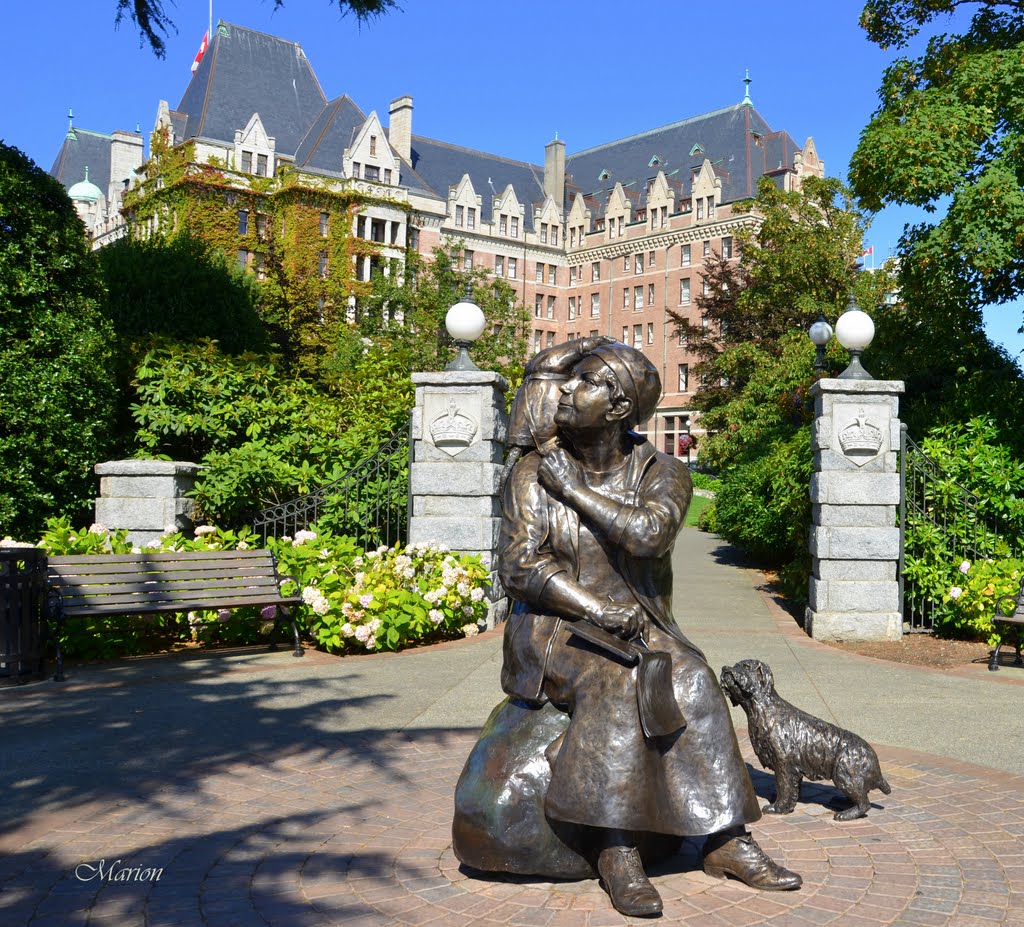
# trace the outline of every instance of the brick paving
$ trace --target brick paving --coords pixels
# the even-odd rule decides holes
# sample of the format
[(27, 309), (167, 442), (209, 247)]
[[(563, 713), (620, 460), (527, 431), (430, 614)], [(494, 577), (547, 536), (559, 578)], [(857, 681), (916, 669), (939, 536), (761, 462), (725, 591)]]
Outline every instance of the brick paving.
[[(449, 833), (454, 785), (475, 737), (472, 731), (429, 731), (380, 735), (340, 734), (279, 757), (245, 757), (214, 765), (186, 766), (156, 779), (142, 778), (116, 800), (87, 802), (74, 809), (41, 810), (0, 840), (0, 923), (7, 925), (146, 925), (150, 927), (275, 927), (505, 924), (526, 927), (601, 927), (644, 922), (616, 914), (596, 882), (555, 883), (464, 872), (452, 854)], [(840, 824), (831, 819), (838, 793), (826, 786), (805, 786), (804, 799), (792, 815), (761, 819), (754, 832), (769, 854), (804, 875), (804, 889), (793, 893), (760, 893), (735, 882), (712, 880), (699, 870), (699, 843), (687, 841), (682, 852), (652, 874), (665, 902), (664, 921), (718, 927), (766, 924), (787, 927), (894, 925), (972, 927), (1024, 924), (1024, 777), (885, 746), (879, 752), (893, 795), (874, 794), (876, 803), (866, 819)], [(774, 784), (742, 741), (759, 792), (768, 797)], [(97, 871), (101, 859), (107, 874), (129, 872), (122, 882)]]
[[(67, 684), (40, 683), (0, 692), (0, 927), (385, 927), (420, 924), (531, 927), (599, 927), (648, 922), (619, 916), (595, 881), (553, 883), (464, 872), (452, 855), (450, 833), (454, 786), (480, 725), (499, 696), (500, 631), (468, 641), (401, 654), (339, 659), (311, 652), (303, 660), (257, 651), (121, 663), (75, 670)], [(704, 535), (687, 537), (691, 596), (676, 596), (684, 620), (715, 665), (756, 654), (774, 666), (779, 692), (807, 709), (859, 731), (875, 744), (893, 794), (876, 793), (868, 818), (840, 824), (831, 818), (839, 795), (830, 785), (806, 786), (794, 814), (763, 819), (752, 828), (767, 852), (805, 877), (798, 893), (762, 893), (702, 874), (697, 840), (651, 874), (666, 903), (662, 922), (708, 927), (872, 927), (1024, 927), (1024, 758), (1018, 696), (1024, 672), (954, 674), (908, 668), (838, 652), (808, 639), (755, 589), (759, 577), (727, 563)], [(770, 799), (775, 785), (740, 735), (758, 793)], [(713, 608), (697, 593), (713, 588)]]

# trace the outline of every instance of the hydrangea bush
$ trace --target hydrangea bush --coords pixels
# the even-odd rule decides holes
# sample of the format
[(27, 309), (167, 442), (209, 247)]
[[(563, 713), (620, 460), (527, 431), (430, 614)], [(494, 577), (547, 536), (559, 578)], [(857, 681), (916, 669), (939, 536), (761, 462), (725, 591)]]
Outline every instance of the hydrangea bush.
[(958, 635), (985, 640), (993, 646), (999, 642), (1001, 630), (1005, 631), (1005, 625), (999, 630), (992, 623), (997, 601), (1004, 596), (1015, 596), (1019, 594), (1024, 573), (1024, 560), (1010, 558), (962, 561), (957, 569), (955, 583), (949, 587), (942, 600), (947, 615), (946, 622), (948, 627), (954, 629)]
[[(302, 604), (295, 608), (296, 623), (323, 649), (333, 653), (375, 652), (476, 634), (487, 616), (489, 573), (478, 556), (456, 554), (441, 545), (431, 543), (363, 551), (352, 538), (313, 526), (290, 537), (267, 539), (266, 546), (276, 555), (285, 595), (301, 594)], [(274, 606), (251, 608), (196, 611), (180, 614), (72, 620), (64, 627), (61, 642), (67, 658), (100, 659), (165, 650), (186, 642), (205, 644), (252, 644), (266, 639), (274, 621)], [(241, 550), (263, 546), (261, 538), (247, 529), (236, 532), (202, 525), (189, 537), (171, 526), (158, 538), (141, 548), (129, 542), (126, 530), (111, 531), (99, 524), (77, 530), (65, 519), (51, 519), (38, 545), (52, 555), (190, 551)], [(5, 538), (0, 546), (20, 546), (24, 543)]]

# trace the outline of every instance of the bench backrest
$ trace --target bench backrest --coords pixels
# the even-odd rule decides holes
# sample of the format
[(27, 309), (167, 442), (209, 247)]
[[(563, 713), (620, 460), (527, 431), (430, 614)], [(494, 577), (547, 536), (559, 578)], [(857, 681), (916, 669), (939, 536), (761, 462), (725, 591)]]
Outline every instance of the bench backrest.
[(282, 596), (272, 553), (266, 550), (242, 551), (168, 552), (115, 555), (69, 555), (48, 557), (49, 586), (60, 595), (61, 607), (65, 616), (165, 612), (242, 607), (248, 605), (293, 604), (301, 600), (298, 596)]
[(992, 620), (1021, 624), (1024, 624), (1024, 579), (1022, 579), (1019, 593), (1015, 596), (1003, 596), (997, 601), (995, 614)]

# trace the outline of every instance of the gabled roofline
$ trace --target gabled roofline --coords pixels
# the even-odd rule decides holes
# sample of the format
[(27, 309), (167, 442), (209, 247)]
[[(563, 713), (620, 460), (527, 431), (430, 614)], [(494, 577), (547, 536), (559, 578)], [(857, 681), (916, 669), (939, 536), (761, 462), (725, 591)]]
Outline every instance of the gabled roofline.
[(740, 110), (745, 104), (735, 104), (717, 110), (705, 113), (638, 133), (626, 136), (586, 149), (579, 150), (566, 155), (567, 160), (578, 156), (587, 155), (625, 142), (643, 138), (705, 120), (709, 118)]

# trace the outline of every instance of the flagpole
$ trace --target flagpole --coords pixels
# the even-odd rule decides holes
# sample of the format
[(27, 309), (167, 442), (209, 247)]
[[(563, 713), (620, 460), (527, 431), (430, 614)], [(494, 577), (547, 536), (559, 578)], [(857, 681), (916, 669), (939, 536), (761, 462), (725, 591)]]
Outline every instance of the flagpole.
[(212, 40), (212, 14), (213, 0), (209, 0), (209, 14), (208, 35), (210, 36), (210, 40)]

